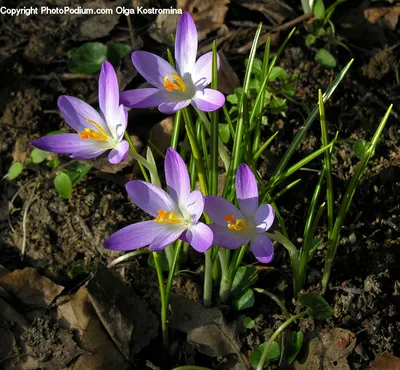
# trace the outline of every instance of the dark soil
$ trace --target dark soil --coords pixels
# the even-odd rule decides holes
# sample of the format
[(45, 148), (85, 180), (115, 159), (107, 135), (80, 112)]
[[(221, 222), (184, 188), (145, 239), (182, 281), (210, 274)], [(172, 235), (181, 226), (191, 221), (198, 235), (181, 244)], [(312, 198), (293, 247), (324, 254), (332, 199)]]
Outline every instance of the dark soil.
[[(398, 76), (399, 48), (390, 49), (400, 37), (398, 29), (379, 31), (379, 38), (383, 35), (385, 44), (373, 40), (373, 50), (352, 39), (345, 39), (338, 30), (337, 40), (348, 44), (352, 55), (339, 46), (331, 46), (339, 65), (333, 70), (322, 67), (314, 61), (315, 50), (306, 48), (304, 43), (305, 29), (301, 25), (278, 62), (290, 75), (298, 74), (295, 103), (290, 103), (287, 117), (271, 116), (262, 134), (267, 138), (278, 129), (279, 134), (270, 147), (270, 152), (261, 167), (265, 181), (303, 123), (306, 115), (299, 102), (311, 109), (318, 101), (318, 89), (324, 90), (353, 55), (356, 59), (348, 75), (327, 104), (326, 109), (330, 138), (339, 132), (334, 152), (334, 184), (338, 206), (358, 162), (352, 146), (359, 139), (369, 140), (388, 106), (393, 103), (394, 107), (374, 156), (355, 196), (345, 223), (329, 287), (325, 297), (334, 310), (334, 318), (323, 322), (303, 321), (302, 326), (306, 334), (316, 327), (348, 329), (356, 335), (357, 345), (348, 358), (351, 369), (368, 369), (376, 354), (388, 351), (400, 357), (400, 270), (400, 148), (399, 144), (400, 126), (397, 104), (400, 99)], [(132, 179), (132, 168), (125, 168), (115, 177), (96, 169), (74, 187), (72, 199), (62, 200), (54, 190), (52, 170), (42, 164), (24, 170), (15, 181), (2, 181), (0, 199), (0, 265), (12, 270), (29, 266), (71, 291), (81, 284), (88, 273), (70, 278), (72, 266), (84, 266), (87, 271), (107, 264), (120, 254), (103, 249), (102, 241), (113, 232), (146, 216), (131, 203), (122, 184)], [(0, 89), (0, 178), (5, 175), (13, 161), (24, 162), (31, 152), (30, 141), (51, 131), (68, 128), (59, 113), (56, 102), (59, 95), (64, 94), (83, 97), (90, 102), (96, 102), (97, 77), (65, 79), (69, 51), (89, 40), (80, 38), (74, 31), (83, 20), (73, 18), (67, 22), (60, 16), (14, 17), (0, 15), (0, 72), (3, 77)], [(136, 356), (132, 368), (142, 369), (151, 368), (169, 369), (179, 365), (194, 364), (217, 368), (218, 361), (201, 354), (186, 343), (186, 335), (173, 330), (170, 350), (172, 356), (163, 349), (161, 339), (157, 338)], [(300, 248), (308, 204), (317, 180), (316, 172), (299, 172), (302, 182), (277, 202), (286, 222), (292, 241)], [(227, 40), (221, 47), (238, 76), (242, 78), (244, 59), (248, 56), (236, 53), (237, 47), (251, 41), (255, 23), (261, 20), (272, 26), (261, 13), (248, 11), (240, 14), (241, 7), (232, 1), (225, 22), (231, 30), (247, 30)], [(243, 313), (255, 320), (255, 328), (241, 335), (243, 353), (249, 353), (265, 341), (284, 320), (278, 307), (267, 297), (257, 295), (255, 306)], [(160, 306), (156, 274), (149, 265), (147, 255), (141, 255), (125, 263), (119, 271), (127, 285), (146, 301), (158, 318)], [(289, 258), (283, 248), (278, 247), (273, 263), (266, 269), (260, 271), (257, 286), (275, 293), (285, 301), (290, 311), (294, 312)], [(197, 273), (179, 276), (174, 285), (174, 293), (201, 302), (203, 257), (191, 251), (186, 267)], [(49, 317), (35, 321), (26, 335), (33, 347), (52, 337), (62, 336), (70, 351), (74, 350), (67, 331), (58, 327)], [(151, 126), (160, 116), (153, 110), (129, 121), (129, 131), (146, 143)], [(310, 264), (307, 289), (319, 292), (325, 251), (323, 244)], [(317, 120), (292, 159), (293, 163), (320, 147), (320, 129)], [(131, 43), (126, 16), (120, 16), (115, 27), (95, 41)], [(157, 52), (165, 49), (165, 45), (157, 43), (149, 37), (146, 30), (156, 17), (139, 17), (137, 33), (142, 38), (146, 50)], [(228, 307), (221, 307), (229, 320), (236, 319), (241, 315)], [(68, 350), (55, 366), (64, 367), (72, 358)], [(126, 82), (130, 88), (138, 87), (143, 80), (137, 78)], [(300, 16), (301, 12), (296, 1), (285, 1)], [(339, 8), (334, 22), (339, 24), (346, 11)], [(207, 46), (217, 33), (211, 32), (200, 46)], [(320, 169), (320, 159), (307, 166), (312, 169)], [(20, 253), (25, 240), (25, 257), (21, 262)], [(19, 6), (31, 6), (31, 1), (19, 1)], [(326, 238), (326, 230), (321, 227), (317, 232)], [(5, 0), (6, 6), (15, 7), (15, 2)], [(254, 263), (252, 256), (247, 255), (245, 262)], [(68, 158), (60, 156), (63, 165)]]

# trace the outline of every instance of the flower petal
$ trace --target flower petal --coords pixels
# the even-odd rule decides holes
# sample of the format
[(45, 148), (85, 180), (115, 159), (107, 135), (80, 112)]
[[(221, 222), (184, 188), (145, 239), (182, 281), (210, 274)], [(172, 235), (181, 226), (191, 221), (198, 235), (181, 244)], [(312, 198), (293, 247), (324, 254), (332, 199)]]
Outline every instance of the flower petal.
[(145, 88), (143, 89), (128, 90), (120, 93), (120, 103), (127, 107), (134, 108), (148, 108), (155, 107), (159, 105), (164, 102), (171, 101), (168, 98), (169, 92), (160, 90), (156, 88)]
[(132, 55), (132, 62), (135, 67), (138, 71), (149, 83), (158, 88), (166, 92), (164, 85), (164, 79), (168, 74), (173, 73), (177, 73), (176, 71), (168, 62), (156, 55), (145, 51), (135, 51)]
[(162, 233), (157, 236), (152, 242), (149, 247), (149, 250), (153, 252), (154, 251), (159, 251), (164, 249), (169, 245), (176, 241), (186, 229), (185, 227), (180, 227), (176, 225), (170, 224), (166, 225), (162, 225), (163, 229)]
[(71, 96), (67, 96), (63, 95), (58, 98), (58, 105), (61, 112), (64, 118), (69, 125), (78, 132), (82, 131), (86, 128), (97, 130), (92, 124), (88, 123), (88, 120), (91, 120), (95, 122), (99, 125), (109, 134), (109, 130), (106, 124), (101, 116), (95, 109), (85, 102), (77, 98)]
[(191, 226), (187, 231), (185, 236), (189, 244), (197, 251), (201, 253), (205, 252), (207, 250), (211, 247), (213, 240), (213, 234), (210, 228), (205, 224), (201, 222)]
[(107, 144), (102, 142), (90, 140), (82, 140), (78, 134), (54, 134), (56, 135), (45, 136), (33, 141), (31, 144), (34, 147), (45, 151), (58, 153), (62, 154), (69, 153), (73, 153), (84, 150), (89, 149), (100, 150), (98, 149), (107, 150)]
[(90, 159), (97, 157), (104, 153), (109, 148), (105, 149), (94, 148), (92, 149), (88, 149), (77, 152), (74, 153), (70, 155), (70, 158), (77, 159), (81, 160)]
[(204, 212), (208, 213), (207, 214), (215, 224), (220, 225), (226, 229), (227, 223), (224, 217), (225, 216), (233, 215), (235, 219), (244, 219), (243, 215), (235, 206), (225, 199), (218, 196), (207, 196), (205, 200)]
[(202, 111), (209, 112), (214, 111), (218, 109), (223, 106), (225, 102), (225, 98), (223, 94), (217, 90), (211, 89), (205, 88), (207, 89), (196, 91), (194, 98), (192, 99), (192, 103), (194, 107)]
[(192, 101), (190, 100), (183, 100), (181, 101), (170, 101), (161, 103), (158, 107), (158, 108), (162, 113), (169, 114), (173, 114), (189, 105)]
[(212, 225), (208, 225), (212, 231), (214, 235), (213, 245), (220, 245), (225, 248), (230, 249), (236, 249), (246, 244), (250, 241), (250, 237), (246, 233), (242, 232), (234, 231), (222, 226), (214, 224), (210, 224)]
[(157, 217), (159, 211), (162, 210), (169, 212), (179, 213), (177, 206), (169, 194), (162, 189), (150, 183), (145, 182), (137, 180), (133, 180), (126, 184), (126, 189), (130, 197), (137, 206), (152, 216)]
[(168, 187), (168, 191), (175, 203), (179, 205), (185, 203), (186, 199), (190, 193), (190, 182), (188, 172), (185, 164), (183, 160), (179, 154), (172, 148), (168, 148), (166, 155), (164, 164), (165, 168), (165, 174), (166, 182)]
[(114, 147), (110, 152), (108, 156), (109, 162), (113, 164), (116, 164), (126, 160), (128, 156), (129, 147), (129, 143), (125, 140), (123, 140)]
[(272, 226), (275, 216), (275, 214), (272, 206), (268, 204), (262, 204), (257, 210), (255, 216), (255, 220), (257, 228), (258, 229), (263, 229), (261, 230), (266, 231)]
[(198, 44), (198, 39), (196, 27), (192, 18), (188, 12), (184, 12), (180, 18), (178, 22), (176, 34), (175, 51), (175, 55), (176, 65), (178, 70), (181, 77), (184, 77), (185, 73), (191, 73), (195, 64), (196, 60)]
[(258, 234), (252, 237), (250, 244), (251, 248), (251, 249), (256, 259), (262, 263), (268, 263), (272, 260), (274, 252), (274, 249), (271, 240), (264, 234)]
[(102, 66), (99, 78), (99, 85), (98, 90), (99, 98), (99, 106), (104, 118), (109, 125), (113, 121), (118, 114), (119, 104), (119, 92), (117, 76), (115, 72), (114, 67), (107, 61), (105, 61)]
[[(212, 52), (208, 52), (200, 57), (195, 64), (191, 76), (192, 76), (192, 80), (196, 88), (201, 88), (202, 90), (211, 83), (212, 77)], [(217, 66), (219, 70), (220, 64), (220, 59), (217, 53)]]
[(103, 246), (107, 249), (118, 251), (134, 250), (148, 245), (158, 236), (164, 231), (164, 228), (159, 224), (151, 220), (147, 221), (136, 223), (123, 228), (113, 234), (109, 237), (103, 242)]
[(236, 193), (239, 205), (241, 212), (249, 219), (253, 219), (258, 207), (258, 189), (256, 181), (254, 175), (249, 167), (245, 164), (241, 164), (238, 168), (236, 176)]
[(191, 215), (191, 219), (193, 223), (196, 223), (200, 218), (204, 210), (205, 198), (201, 191), (197, 190), (194, 190), (185, 200), (185, 207), (187, 212)]

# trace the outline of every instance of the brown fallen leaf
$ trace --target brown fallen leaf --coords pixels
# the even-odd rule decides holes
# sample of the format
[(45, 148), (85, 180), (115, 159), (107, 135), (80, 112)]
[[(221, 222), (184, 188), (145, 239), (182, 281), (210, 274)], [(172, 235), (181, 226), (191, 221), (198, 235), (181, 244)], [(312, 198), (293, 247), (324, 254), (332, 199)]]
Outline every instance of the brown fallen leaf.
[(232, 2), (249, 9), (260, 12), (268, 19), (270, 20), (273, 25), (281, 24), (287, 19), (296, 16), (296, 12), (289, 6), (279, 0), (232, 0)]
[(220, 59), (220, 68), (218, 74), (218, 88), (222, 93), (227, 94), (232, 94), (236, 88), (240, 87), (240, 80), (228, 61), (223, 52), (218, 52)]
[(119, 351), (106, 332), (91, 304), (88, 297), (86, 286), (83, 286), (74, 294), (68, 297), (61, 297), (57, 300), (59, 304), (57, 314), (57, 318), (62, 326), (76, 331), (79, 345), (86, 350), (69, 368), (75, 370), (91, 370), (116, 368), (123, 370), (128, 368), (127, 362)]
[(36, 269), (28, 267), (22, 270), (16, 270), (6, 275), (0, 279), (0, 286), (22, 303), (30, 307), (42, 307), (47, 306), (63, 291), (63, 287), (54, 283), (46, 277), (40, 275), (36, 270)]
[(397, 24), (400, 13), (400, 5), (394, 5), (391, 7), (369, 8), (364, 11), (364, 16), (370, 23), (374, 24), (378, 24), (384, 27), (388, 28), (392, 30), (396, 29)]
[(354, 333), (345, 329), (338, 328), (334, 328), (329, 330), (321, 330), (321, 332), (313, 333), (313, 337), (305, 344), (306, 352), (304, 358), (297, 359), (294, 365), (295, 370), (350, 370), (347, 360), (347, 356), (353, 351), (356, 343), (356, 337)]
[(141, 349), (148, 345), (150, 341), (156, 337), (158, 333), (158, 320), (145, 301), (138, 297), (131, 288), (126, 287), (121, 281), (111, 276), (106, 268), (99, 268), (96, 273), (95, 277), (88, 283), (87, 288), (89, 298), (97, 314), (105, 328), (122, 354), (128, 359), (139, 353)]
[(234, 365), (230, 365), (229, 369), (242, 370), (249, 369), (250, 365), (247, 359), (241, 352), (241, 344), (236, 329), (235, 324), (226, 322), (220, 310), (216, 307), (210, 308), (206, 308), (202, 305), (180, 296), (172, 295), (170, 298), (171, 312), (172, 316), (169, 325), (174, 329), (182, 331), (188, 334), (187, 340), (201, 352), (211, 357), (229, 357), (234, 363)]
[(374, 361), (371, 366), (370, 370), (400, 370), (400, 359), (397, 357), (389, 353), (385, 353), (377, 355)]
[[(150, 129), (149, 140), (158, 150), (164, 153), (170, 145), (171, 138), (173, 129), (174, 118), (172, 116), (168, 116), (168, 117), (164, 119), (156, 124)], [(157, 152), (154, 150), (152, 150), (154, 156), (157, 157)]]
[(14, 354), (16, 342), (13, 333), (9, 330), (4, 328), (0, 328), (0, 364), (2, 359), (10, 356)]

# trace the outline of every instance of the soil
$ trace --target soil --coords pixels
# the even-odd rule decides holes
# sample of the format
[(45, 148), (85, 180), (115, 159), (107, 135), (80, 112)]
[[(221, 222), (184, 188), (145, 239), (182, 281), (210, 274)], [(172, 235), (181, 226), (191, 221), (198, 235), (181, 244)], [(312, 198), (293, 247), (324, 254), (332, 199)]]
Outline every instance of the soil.
[[(339, 65), (334, 69), (326, 69), (314, 61), (315, 49), (304, 46), (305, 28), (301, 24), (279, 62), (289, 75), (298, 74), (295, 102), (290, 104), (286, 117), (272, 115), (262, 134), (266, 138), (279, 130), (260, 169), (265, 181), (303, 123), (306, 115), (300, 103), (311, 109), (318, 101), (318, 89), (325, 89), (353, 55), (356, 59), (351, 69), (326, 106), (330, 138), (339, 132), (333, 154), (335, 199), (338, 205), (359, 161), (352, 147), (359, 138), (369, 141), (390, 103), (394, 107), (374, 156), (356, 193), (345, 222), (329, 286), (325, 297), (334, 310), (333, 319), (317, 322), (307, 319), (300, 324), (307, 335), (316, 329), (344, 328), (356, 334), (356, 346), (347, 359), (351, 369), (368, 369), (376, 354), (386, 352), (400, 356), (400, 247), (400, 127), (398, 67), (399, 54), (396, 42), (400, 36), (399, 31), (380, 28), (378, 40), (384, 35), (386, 44), (373, 40), (373, 51), (338, 33), (337, 39), (349, 46), (349, 50), (331, 44)], [(0, 208), (0, 264), (9, 270), (31, 267), (71, 292), (83, 283), (93, 270), (109, 263), (120, 254), (103, 249), (101, 241), (117, 230), (146, 217), (128, 198), (123, 184), (133, 178), (132, 168), (126, 167), (114, 177), (96, 168), (74, 187), (73, 195), (68, 201), (59, 197), (54, 188), (54, 170), (43, 164), (27, 167), (15, 181), (1, 181)], [(96, 103), (97, 77), (65, 78), (69, 52), (87, 40), (74, 31), (83, 20), (74, 18), (67, 22), (60, 16), (22, 18), (0, 15), (0, 70), (3, 80), (0, 90), (0, 177), (5, 176), (13, 161), (25, 162), (31, 150), (30, 141), (51, 131), (68, 128), (57, 110), (57, 97), (63, 94), (84, 97), (87, 101)], [(217, 368), (219, 362), (200, 353), (186, 342), (186, 334), (172, 330), (170, 353), (163, 349), (160, 336), (135, 356), (130, 368), (168, 369), (187, 364)], [(300, 248), (307, 209), (318, 175), (311, 170), (320, 168), (321, 162), (317, 160), (308, 165), (310, 171), (300, 171), (301, 184), (281, 198), (278, 203), (293, 242)], [(255, 305), (243, 313), (255, 320), (255, 327), (240, 335), (243, 353), (249, 353), (265, 341), (284, 320), (278, 307), (267, 297), (257, 295)], [(117, 269), (124, 280), (149, 306), (159, 318), (160, 307), (156, 274), (148, 262), (148, 254), (143, 254), (126, 262)], [(241, 24), (246, 31), (227, 41), (220, 46), (237, 75), (242, 78), (245, 55), (236, 54), (237, 47), (251, 41), (253, 25), (261, 20), (273, 27), (261, 13), (246, 9), (241, 18), (240, 7), (233, 0), (225, 19), (225, 24), (234, 31)], [(294, 312), (289, 258), (285, 250), (278, 247), (273, 261), (266, 270), (260, 270), (257, 286), (273, 292), (285, 301), (290, 311)], [(70, 351), (76, 351), (70, 332), (61, 328), (48, 316), (35, 320), (25, 335), (32, 346), (48, 341), (66, 340), (65, 349), (54, 368), (63, 368), (73, 357)], [(194, 272), (178, 276), (174, 284), (174, 293), (201, 302), (203, 257), (191, 251), (185, 268)], [(144, 143), (148, 140), (150, 129), (160, 116), (153, 110), (131, 118), (127, 129)], [(320, 147), (320, 128), (316, 120), (292, 159), (292, 164)], [(319, 291), (325, 251), (322, 244), (309, 266), (307, 291)], [(124, 15), (110, 30), (93, 41), (130, 43), (129, 25)], [(153, 41), (144, 30), (155, 21), (155, 16), (141, 16), (136, 34), (143, 39), (144, 49), (158, 53), (167, 46)], [(235, 320), (241, 315), (228, 306), (219, 306), (229, 320)], [(207, 46), (216, 35), (214, 28), (199, 46)], [(346, 10), (338, 9), (333, 21), (339, 25)], [(285, 1), (300, 16), (301, 12), (296, 1)], [(136, 77), (127, 87), (134, 88), (144, 81)], [(326, 229), (319, 227), (318, 234), (326, 238)], [(18, 1), (20, 6), (31, 6), (31, 1)], [(244, 262), (253, 263), (252, 255), (247, 255)], [(83, 269), (82, 274), (74, 274), (74, 267)], [(62, 165), (68, 161), (67, 157), (59, 156)], [(6, 6), (15, 7), (15, 2), (5, 1)], [(25, 258), (20, 257), (23, 244), (25, 248)], [(46, 350), (55, 352), (50, 344)], [(280, 41), (287, 33), (281, 32)]]

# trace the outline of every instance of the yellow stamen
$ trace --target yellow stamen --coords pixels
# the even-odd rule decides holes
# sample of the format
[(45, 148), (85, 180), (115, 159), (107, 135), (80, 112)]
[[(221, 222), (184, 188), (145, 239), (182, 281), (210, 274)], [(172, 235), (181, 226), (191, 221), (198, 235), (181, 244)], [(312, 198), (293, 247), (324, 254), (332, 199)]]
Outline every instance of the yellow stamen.
[(235, 223), (234, 219), (234, 215), (232, 214), (230, 215), (224, 215), (224, 218), (227, 223), (227, 227), (231, 230), (236, 231), (244, 231), (248, 228), (248, 224), (242, 219), (237, 219)]
[(91, 140), (102, 141), (107, 141), (108, 139), (108, 135), (105, 131), (99, 124), (94, 121), (90, 120), (86, 120), (86, 121), (94, 126), (98, 131), (93, 130), (89, 128), (85, 128), (84, 131), (78, 133), (82, 140), (93, 139)]
[(175, 90), (182, 91), (186, 91), (186, 85), (180, 76), (179, 76), (175, 73), (169, 73), (168, 75), (164, 77), (164, 87), (169, 91)]
[(158, 213), (157, 218), (154, 219), (154, 222), (168, 224), (175, 224), (180, 223), (183, 221), (173, 212), (167, 212), (164, 210), (159, 210)]

